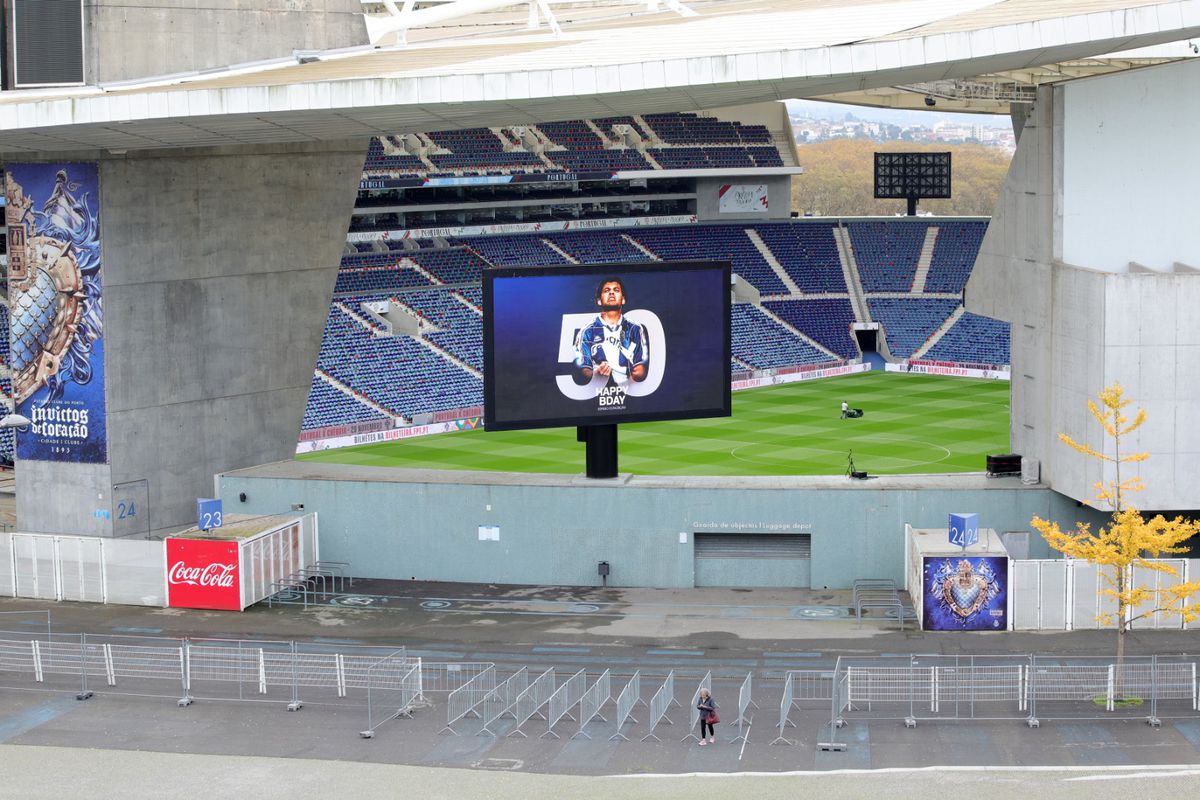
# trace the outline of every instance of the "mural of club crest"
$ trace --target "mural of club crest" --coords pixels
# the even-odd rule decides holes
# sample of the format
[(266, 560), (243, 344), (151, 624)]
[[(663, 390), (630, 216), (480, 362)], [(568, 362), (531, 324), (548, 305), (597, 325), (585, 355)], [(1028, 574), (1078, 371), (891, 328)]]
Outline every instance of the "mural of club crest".
[[(14, 403), (34, 424), (31, 435), (18, 437), (18, 456), (59, 460), (101, 461), (105, 460), (103, 426), (96, 424), (103, 415), (103, 358), (98, 351), (102, 330), (99, 222), (89, 203), (99, 184), (95, 164), (11, 164), (8, 171), (6, 188), (9, 255), (10, 353)], [(93, 424), (69, 428), (61, 424), (82, 420)], [(80, 387), (65, 398), (68, 385)]]
[(1007, 576), (1007, 559), (1002, 557), (979, 557), (947, 556), (925, 558), (925, 587), (924, 608), (925, 626), (927, 630), (997, 630), (1006, 628)]
[(976, 572), (968, 559), (959, 559), (954, 574), (943, 579), (941, 584), (943, 600), (954, 614), (963, 618), (968, 618), (976, 613), (988, 598), (991, 582), (982, 574)]

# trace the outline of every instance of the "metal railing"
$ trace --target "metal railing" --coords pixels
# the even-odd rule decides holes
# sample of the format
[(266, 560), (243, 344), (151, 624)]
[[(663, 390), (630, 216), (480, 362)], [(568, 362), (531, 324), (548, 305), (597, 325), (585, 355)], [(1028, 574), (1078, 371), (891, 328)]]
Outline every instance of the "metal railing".
[(610, 671), (606, 669), (591, 687), (585, 691), (579, 703), (579, 730), (571, 738), (579, 737), (592, 738), (585, 731), (587, 724), (594, 719), (598, 719), (604, 722), (608, 722), (599, 712), (611, 699), (611, 680)]
[(494, 666), (490, 665), (486, 669), (477, 674), (460, 687), (450, 692), (447, 701), (447, 723), (441, 732), (459, 735), (452, 726), (457, 722), (470, 716), (481, 717), (476, 709), (494, 697), (496, 692), (496, 672)]
[(558, 687), (548, 702), (548, 727), (546, 732), (542, 734), (541, 738), (551, 737), (558, 738), (553, 730), (556, 724), (565, 717), (573, 720), (569, 713), (571, 709), (581, 701), (586, 688), (587, 675), (585, 670), (580, 670)]
[(378, 727), (384, 723), (401, 716), (411, 717), (414, 704), (421, 693), (421, 659), (411, 660), (398, 654), (380, 659), (367, 669), (367, 728), (359, 733), (361, 738), (373, 738)]
[(662, 684), (653, 696), (650, 705), (649, 719), (650, 731), (640, 741), (652, 740), (661, 741), (654, 731), (660, 723), (674, 724), (666, 715), (671, 705), (679, 705), (674, 697), (674, 687), (675, 671), (671, 670)]
[(637, 703), (641, 702), (641, 677), (640, 670), (636, 670), (626, 685), (618, 695), (616, 703), (617, 708), (616, 717), (616, 732), (610, 737), (610, 741), (620, 740), (628, 742), (628, 737), (623, 734), (622, 730), (625, 724), (630, 721), (637, 725), (637, 720), (632, 716), (632, 712)]
[(528, 686), (517, 698), (513, 705), (514, 723), (513, 728), (506, 736), (527, 736), (520, 728), (526, 723), (546, 705), (556, 690), (556, 679), (554, 669), (550, 668), (533, 680)]
[(527, 667), (521, 667), (518, 671), (497, 686), (494, 696), (494, 703), (485, 709), (482, 728), (477, 735), (498, 736), (494, 728), (500, 719), (506, 716), (515, 716), (513, 710), (518, 697), (529, 687), (529, 675)]
[(894, 581), (890, 579), (856, 579), (853, 584), (853, 602), (859, 627), (861, 627), (865, 609), (878, 608), (893, 610), (903, 631), (905, 624), (905, 618), (903, 604)]
[(793, 673), (789, 672), (786, 678), (780, 704), (780, 714), (778, 726), (779, 734), (770, 744), (775, 745), (791, 745), (795, 743), (784, 736), (788, 726), (795, 727), (794, 723), (789, 719), (794, 700), (794, 685), (795, 677)]
[(422, 694), (418, 701), (424, 704), (432, 704), (428, 696), (435, 693), (450, 693), (466, 685), (478, 675), (495, 666), (492, 662), (427, 662), (423, 662)]
[(1142, 719), (1156, 728), (1164, 717), (1195, 717), (1200, 710), (1200, 662), (1195, 656), (1129, 656), (1119, 668), (1110, 658), (1058, 657), (1017, 655), (1009, 656), (923, 656), (840, 659), (832, 678), (831, 742), (836, 742), (836, 731), (849, 719), (902, 719), (909, 728), (921, 721), (1022, 719), (1031, 727), (1038, 727), (1041, 719)]
[(752, 700), (752, 683), (753, 673), (747, 673), (746, 677), (740, 687), (738, 697), (738, 715), (737, 719), (738, 731), (738, 735), (731, 741), (735, 743), (738, 741), (746, 741), (747, 737), (744, 728), (746, 721), (746, 711), (751, 706), (758, 708), (757, 704)]
[(704, 675), (692, 696), (690, 713), (689, 714), (689, 728), (688, 733), (679, 741), (686, 741), (690, 739), (700, 740), (696, 731), (700, 716), (698, 706), (701, 689), (707, 689), (711, 692), (711, 670)]

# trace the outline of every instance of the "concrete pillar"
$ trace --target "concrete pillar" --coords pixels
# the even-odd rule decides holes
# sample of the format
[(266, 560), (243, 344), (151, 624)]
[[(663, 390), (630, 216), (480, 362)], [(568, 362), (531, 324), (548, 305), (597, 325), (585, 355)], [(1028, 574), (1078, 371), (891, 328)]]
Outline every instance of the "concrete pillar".
[[(18, 528), (25, 531), (141, 536), (194, 522), (194, 499), (212, 494), (214, 473), (293, 457), (368, 142), (362, 141), (222, 150), (152, 152), (100, 159), (100, 201), (107, 417), (109, 463), (93, 465), (21, 460), (17, 470)], [(114, 485), (140, 505), (137, 520), (118, 520)]]

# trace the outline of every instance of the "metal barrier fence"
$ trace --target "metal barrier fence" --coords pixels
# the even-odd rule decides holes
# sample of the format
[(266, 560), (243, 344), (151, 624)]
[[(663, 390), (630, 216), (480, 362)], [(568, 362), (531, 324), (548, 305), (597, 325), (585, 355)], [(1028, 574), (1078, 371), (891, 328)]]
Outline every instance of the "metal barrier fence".
[(564, 718), (573, 719), (570, 715), (570, 709), (580, 702), (586, 689), (587, 674), (585, 670), (580, 670), (558, 687), (548, 702), (548, 729), (540, 738), (552, 737), (559, 738), (553, 731), (556, 724)]
[(441, 733), (459, 734), (451, 727), (457, 722), (469, 716), (482, 717), (475, 709), (495, 696), (496, 688), (496, 672), (493, 665), (489, 665), (486, 669), (477, 674), (461, 686), (450, 693), (447, 699), (447, 722)]
[(513, 728), (506, 736), (527, 736), (520, 728), (547, 704), (556, 690), (556, 679), (554, 669), (550, 668), (533, 680), (528, 686), (517, 698), (513, 706), (513, 711), (515, 722)]
[(701, 689), (707, 689), (711, 692), (711, 670), (704, 675), (692, 697), (691, 706), (689, 717), (689, 732), (679, 741), (686, 741), (690, 739), (700, 740), (695, 730), (698, 725), (700, 712), (698, 706)]
[(518, 671), (497, 686), (494, 695), (494, 703), (489, 707), (485, 706), (485, 713), (482, 727), (477, 735), (497, 736), (493, 729), (498, 721), (506, 715), (515, 717), (513, 710), (518, 697), (529, 687), (529, 675), (527, 667), (521, 667)]
[(428, 694), (445, 692), (450, 693), (462, 687), (489, 668), (495, 668), (492, 662), (423, 662), (423, 694), (419, 701), (429, 703)]
[(628, 737), (622, 733), (622, 729), (629, 720), (637, 725), (637, 720), (632, 715), (633, 708), (641, 701), (640, 670), (636, 670), (629, 681), (617, 697), (616, 732), (610, 737), (610, 741), (620, 740), (628, 742)]
[(794, 685), (795, 677), (793, 673), (789, 672), (785, 681), (782, 697), (780, 702), (779, 735), (770, 743), (772, 746), (781, 744), (788, 745), (795, 744), (792, 740), (787, 739), (784, 734), (788, 726), (795, 727), (795, 723), (790, 721), (789, 716), (794, 700)]
[(587, 724), (594, 719), (599, 719), (604, 722), (608, 722), (599, 712), (611, 699), (611, 680), (610, 671), (606, 669), (592, 686), (587, 689), (580, 700), (579, 729), (577, 733), (572, 735), (572, 739), (580, 736), (591, 738), (585, 731)]
[(674, 698), (674, 686), (675, 672), (671, 670), (660, 688), (656, 691), (651, 700), (649, 721), (650, 727), (650, 732), (642, 737), (641, 741), (652, 739), (656, 741), (661, 741), (654, 731), (660, 723), (673, 724), (671, 720), (666, 717), (666, 713), (673, 704), (678, 705)]
[[(292, 712), (307, 704), (366, 705), (368, 688), (380, 689), (380, 659), (421, 663), (408, 658), (404, 648), (368, 647), (265, 640), (198, 639), (120, 635), (56, 634), (0, 631), (0, 684), (16, 688), (74, 692), (82, 700), (97, 692), (171, 698), (184, 706), (200, 700), (282, 703)], [(418, 680), (417, 697), (423, 694)]]
[(731, 742), (746, 741), (746, 736), (744, 732), (744, 725), (746, 722), (746, 710), (751, 706), (758, 708), (757, 704), (752, 700), (752, 683), (753, 673), (748, 673), (739, 689), (738, 702), (738, 716), (737, 720), (738, 730), (738, 735)]
[(383, 657), (367, 668), (367, 728), (359, 733), (362, 738), (373, 738), (378, 727), (389, 720), (402, 716), (410, 717), (414, 704), (421, 693), (421, 659), (411, 660), (399, 655)]
[(1129, 656), (1119, 668), (1108, 658), (1013, 656), (925, 656), (840, 659), (832, 677), (831, 744), (836, 744), (836, 731), (851, 717), (866, 719), (902, 719), (907, 727), (915, 727), (919, 720), (1023, 720), (1031, 727), (1038, 727), (1041, 719), (1142, 719), (1157, 728), (1163, 717), (1196, 717), (1200, 711), (1199, 663), (1195, 656)]

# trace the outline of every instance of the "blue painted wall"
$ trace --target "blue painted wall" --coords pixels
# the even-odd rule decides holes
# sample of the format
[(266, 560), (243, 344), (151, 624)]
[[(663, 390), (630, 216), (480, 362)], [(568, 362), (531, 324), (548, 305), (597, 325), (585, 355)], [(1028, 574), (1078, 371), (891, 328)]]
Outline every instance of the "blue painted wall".
[[(978, 476), (962, 476), (963, 489), (925, 488), (887, 488), (889, 479), (841, 487), (831, 479), (794, 480), (695, 479), (695, 484), (634, 478), (626, 484), (588, 485), (581, 477), (532, 476), (530, 484), (455, 484), (447, 482), (397, 482), (386, 478), (411, 472), (347, 467), (345, 475), (369, 475), (378, 479), (325, 479), (272, 476), (270, 466), (218, 476), (218, 485), (228, 513), (277, 513), (298, 502), (319, 515), (321, 558), (350, 562), (355, 576), (465, 582), (570, 585), (599, 585), (597, 561), (610, 561), (612, 586), (689, 587), (697, 584), (693, 556), (694, 532), (809, 533), (812, 541), (811, 586), (846, 589), (858, 577), (886, 577), (903, 584), (904, 524), (928, 528), (945, 527), (949, 511), (978, 511), (981, 526), (1000, 531), (1030, 529), (1029, 520), (1035, 514), (1069, 525), (1090, 509), (1078, 509), (1074, 501), (1043, 488), (1022, 487), (1016, 480), (986, 481)], [(746, 564), (728, 564), (727, 559), (702, 567), (701, 584), (721, 583), (720, 569), (728, 570), (729, 586)], [(1046, 558), (1052, 555), (1035, 532), (1031, 537), (1030, 558)], [(499, 526), (500, 541), (479, 541), (480, 525)], [(307, 470), (281, 465), (280, 473), (304, 474)], [(321, 474), (337, 474), (339, 465), (321, 465)]]

